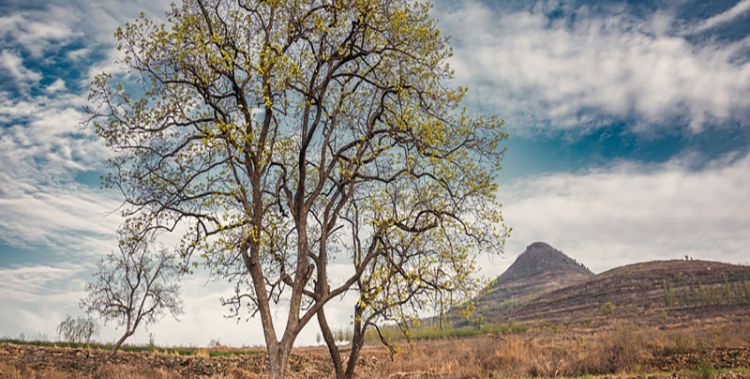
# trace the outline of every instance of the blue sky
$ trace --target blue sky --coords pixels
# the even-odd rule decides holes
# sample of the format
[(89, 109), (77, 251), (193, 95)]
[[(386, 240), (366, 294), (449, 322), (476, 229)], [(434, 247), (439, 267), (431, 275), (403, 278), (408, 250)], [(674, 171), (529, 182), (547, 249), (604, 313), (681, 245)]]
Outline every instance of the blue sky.
[[(637, 261), (691, 257), (750, 264), (750, 214), (746, 211), (750, 198), (750, 0), (732, 1), (635, 1), (623, 2), (547, 1), (438, 1), (433, 12), (455, 50), (452, 62), (458, 83), (469, 87), (468, 105), (472, 111), (505, 117), (510, 134), (499, 194), (507, 223), (514, 229), (504, 258), (482, 262), (484, 276), (495, 277), (529, 244), (542, 239), (598, 271)], [(115, 27), (143, 12), (159, 20), (167, 2), (63, 1), (5, 1), (0, 4), (0, 304), (0, 335), (35, 337), (42, 333), (53, 339), (55, 326), (67, 313), (78, 314), (77, 302), (95, 262), (113, 247), (120, 197), (98, 186), (108, 152), (90, 131), (82, 127), (88, 84), (95, 73), (120, 71), (112, 35)], [(179, 323), (169, 319), (151, 328), (158, 343), (206, 345), (211, 338), (237, 345), (262, 343), (257, 321), (239, 324), (223, 318), (218, 299), (231, 288), (197, 275), (184, 282), (186, 313)], [(329, 318), (344, 326), (349, 318), (345, 300), (332, 309)], [(111, 324), (103, 329), (99, 339), (112, 340), (116, 332)], [(316, 329), (305, 330), (300, 343), (312, 343)], [(147, 333), (140, 333), (134, 341), (146, 341)]]

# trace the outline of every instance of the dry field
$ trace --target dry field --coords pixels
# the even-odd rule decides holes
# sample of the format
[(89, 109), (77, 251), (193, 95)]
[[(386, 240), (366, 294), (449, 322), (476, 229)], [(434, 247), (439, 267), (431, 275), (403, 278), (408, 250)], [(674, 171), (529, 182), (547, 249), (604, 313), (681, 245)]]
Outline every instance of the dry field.
[[(524, 334), (490, 335), (459, 339), (448, 339), (402, 344), (391, 361), (386, 349), (379, 346), (369, 346), (364, 350), (359, 378), (433, 378), (594, 376), (615, 377), (674, 377), (729, 378), (750, 377), (750, 322), (713, 319), (660, 327), (641, 327), (627, 321), (616, 321), (595, 327), (568, 325), (557, 328), (533, 327)], [(46, 347), (0, 343), (0, 378), (240, 378), (264, 377), (264, 354), (212, 357), (205, 351), (195, 356), (185, 357), (173, 354), (123, 352), (111, 357), (107, 351), (76, 348)], [(322, 348), (297, 349), (290, 363), (290, 378), (332, 378), (326, 351)], [(732, 371), (721, 371), (728, 368), (736, 369)]]

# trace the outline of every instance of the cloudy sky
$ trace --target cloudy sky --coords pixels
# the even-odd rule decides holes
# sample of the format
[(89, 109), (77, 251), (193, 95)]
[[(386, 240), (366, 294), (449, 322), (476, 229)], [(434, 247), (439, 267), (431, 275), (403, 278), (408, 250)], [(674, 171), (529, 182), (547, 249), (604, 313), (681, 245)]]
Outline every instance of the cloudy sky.
[[(510, 132), (500, 194), (507, 223), (514, 229), (505, 256), (482, 263), (484, 276), (495, 277), (531, 242), (544, 240), (598, 272), (624, 264), (646, 260), (691, 257), (750, 264), (750, 154), (750, 0), (612, 2), (556, 1), (534, 3), (520, 1), (438, 1), (433, 12), (456, 50), (452, 63), (459, 83), (469, 86), (468, 104), (473, 111), (504, 117)], [(107, 152), (90, 131), (80, 126), (89, 81), (97, 72), (118, 70), (112, 35), (115, 27), (142, 12), (159, 19), (169, 2), (138, 1), (132, 2), (83, 0), (29, 1), (6, 0), (0, 3), (0, 305), (0, 337), (55, 338), (54, 326), (67, 314), (79, 314), (77, 303), (96, 260), (113, 248), (114, 232), (118, 224), (119, 195), (100, 189), (99, 182)], [(258, 323), (224, 319), (218, 298), (230, 288), (197, 275), (182, 283), (187, 313), (180, 321), (166, 320), (150, 329), (159, 344), (205, 345), (213, 338), (232, 345), (262, 344)], [(348, 323), (347, 307), (336, 303), (328, 316), (342, 327)], [(117, 333), (109, 324), (98, 338), (109, 342)], [(313, 343), (316, 330), (308, 327), (299, 342)], [(133, 342), (146, 342), (146, 332), (138, 334)]]

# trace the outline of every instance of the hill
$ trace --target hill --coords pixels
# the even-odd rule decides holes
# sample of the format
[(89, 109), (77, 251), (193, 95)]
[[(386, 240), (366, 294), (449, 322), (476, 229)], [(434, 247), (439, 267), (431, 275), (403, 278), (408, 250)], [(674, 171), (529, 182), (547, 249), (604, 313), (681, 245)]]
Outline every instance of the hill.
[(696, 260), (671, 260), (638, 263), (616, 268), (571, 285), (547, 292), (514, 308), (510, 315), (515, 319), (532, 321), (589, 319), (603, 316), (632, 319), (644, 322), (666, 317), (691, 318), (716, 315), (750, 314), (750, 267), (717, 262)]
[(513, 309), (545, 293), (572, 285), (594, 276), (589, 269), (548, 244), (543, 242), (535, 242), (528, 246), (525, 250), (504, 273), (499, 276), (491, 287), (481, 296), (475, 300), (478, 312), (487, 320), (498, 320), (507, 317)]
[[(468, 318), (454, 310), (443, 316), (427, 319), (424, 335), (428, 337), (481, 334), (483, 330), (490, 333), (509, 331), (534, 326), (579, 324), (597, 327), (616, 319), (652, 326), (680, 325), (698, 322), (720, 322), (724, 320), (747, 322), (750, 318), (750, 267), (725, 263), (699, 260), (676, 260), (643, 262), (615, 268), (597, 275), (578, 262), (542, 241), (530, 244), (514, 262), (482, 295), (474, 299), (477, 311)], [(452, 330), (442, 331), (446, 321)]]

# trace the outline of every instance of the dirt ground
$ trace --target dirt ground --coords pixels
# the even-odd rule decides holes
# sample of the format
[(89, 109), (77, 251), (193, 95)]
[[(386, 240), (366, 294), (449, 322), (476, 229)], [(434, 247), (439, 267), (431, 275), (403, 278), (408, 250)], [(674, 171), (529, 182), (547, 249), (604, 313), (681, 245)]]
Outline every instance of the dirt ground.
[[(559, 330), (555, 332), (543, 331), (509, 335), (487, 335), (469, 338), (426, 341), (401, 345), (392, 360), (384, 346), (365, 346), (357, 371), (359, 378), (463, 378), (486, 377), (551, 377), (593, 375), (604, 378), (641, 378), (645, 379), (687, 377), (716, 378), (750, 378), (750, 323), (744, 321), (737, 323), (725, 323), (699, 328), (694, 325), (683, 328), (638, 327), (631, 323), (615, 324), (608, 328)], [(48, 378), (55, 379), (78, 378), (261, 378), (266, 376), (266, 356), (262, 353), (255, 354), (211, 357), (204, 351), (194, 356), (147, 352), (120, 352), (114, 355), (104, 350), (38, 346), (27, 344), (0, 343), (0, 378)], [(289, 363), (288, 378), (332, 378), (332, 370), (327, 351), (321, 347), (296, 349)]]
[[(183, 356), (172, 354), (141, 352), (119, 352), (113, 355), (109, 351), (93, 349), (37, 346), (6, 343), (0, 343), (0, 378), (18, 377), (97, 378), (235, 378), (260, 378), (266, 375), (266, 354), (255, 354), (236, 356), (207, 357), (207, 355)], [(332, 368), (328, 360), (328, 352), (320, 348), (307, 348), (297, 350), (290, 359), (288, 371), (290, 378), (329, 378)], [(358, 368), (363, 372), (374, 373), (384, 359), (388, 359), (386, 351), (378, 348), (367, 348)]]

